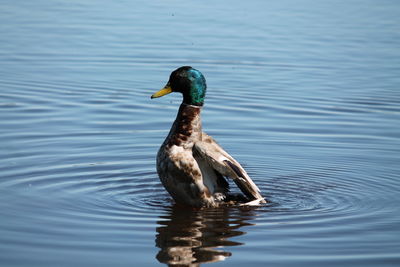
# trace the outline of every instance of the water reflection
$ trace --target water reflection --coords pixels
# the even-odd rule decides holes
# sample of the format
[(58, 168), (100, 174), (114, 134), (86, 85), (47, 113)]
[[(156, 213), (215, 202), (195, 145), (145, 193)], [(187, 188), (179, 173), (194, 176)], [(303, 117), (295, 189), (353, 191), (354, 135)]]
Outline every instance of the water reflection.
[(211, 209), (197, 210), (193, 210), (176, 206), (174, 206), (169, 210), (167, 215), (161, 216), (158, 222), (159, 226), (156, 230), (156, 245), (160, 250), (156, 256), (158, 261), (169, 265), (192, 266), (196, 266), (202, 263), (207, 263), (221, 261), (232, 255), (232, 253), (226, 250), (226, 247), (243, 245), (243, 243), (230, 240), (233, 237), (245, 234), (246, 232), (238, 230), (244, 226), (248, 226), (255, 225), (248, 222), (255, 217), (254, 208), (248, 208), (228, 207)]

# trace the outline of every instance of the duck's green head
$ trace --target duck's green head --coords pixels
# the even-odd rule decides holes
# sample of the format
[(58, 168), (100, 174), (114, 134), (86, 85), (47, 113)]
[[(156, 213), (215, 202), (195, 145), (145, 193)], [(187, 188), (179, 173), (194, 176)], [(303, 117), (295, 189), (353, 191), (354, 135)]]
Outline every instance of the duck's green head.
[(206, 91), (206, 82), (204, 77), (201, 72), (189, 66), (184, 66), (177, 69), (171, 73), (169, 80), (167, 84), (164, 88), (157, 92), (152, 95), (151, 98), (155, 98), (163, 96), (172, 92), (179, 92), (183, 94), (183, 103), (191, 105), (201, 106), (203, 105)]

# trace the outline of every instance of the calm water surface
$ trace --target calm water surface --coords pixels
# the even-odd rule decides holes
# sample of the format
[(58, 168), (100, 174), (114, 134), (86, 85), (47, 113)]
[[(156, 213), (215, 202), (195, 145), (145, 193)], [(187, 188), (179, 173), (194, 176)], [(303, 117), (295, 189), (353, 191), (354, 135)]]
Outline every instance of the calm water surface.
[[(141, 266), (171, 264), (191, 266), (212, 262), (220, 266), (321, 266), (400, 266), (400, 5), (398, 1), (230, 1), (229, 5), (222, 1), (59, 1), (0, 1), (0, 36), (0, 266)], [(270, 202), (262, 207), (208, 209), (198, 211), (176, 207), (159, 183), (155, 168), (155, 156), (172, 123), (181, 99), (178, 94), (151, 101), (149, 96), (164, 85), (171, 71), (182, 65), (190, 65), (202, 71), (207, 78), (209, 89), (203, 113), (203, 127), (242, 163)]]

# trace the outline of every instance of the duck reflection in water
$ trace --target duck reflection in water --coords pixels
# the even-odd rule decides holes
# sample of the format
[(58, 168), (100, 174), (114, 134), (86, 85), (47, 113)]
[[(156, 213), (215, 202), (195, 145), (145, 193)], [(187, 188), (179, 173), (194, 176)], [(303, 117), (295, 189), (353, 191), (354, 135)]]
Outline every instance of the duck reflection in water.
[(175, 205), (169, 210), (167, 215), (160, 216), (159, 227), (157, 227), (156, 244), (160, 249), (156, 257), (159, 262), (167, 264), (171, 266), (177, 265), (182, 266), (198, 266), (202, 263), (206, 263), (222, 261), (233, 254), (225, 249), (230, 246), (238, 246), (244, 244), (229, 239), (247, 233), (239, 230), (241, 227), (255, 225), (247, 222), (255, 217), (254, 212), (255, 207), (226, 207), (203, 209), (195, 210)]

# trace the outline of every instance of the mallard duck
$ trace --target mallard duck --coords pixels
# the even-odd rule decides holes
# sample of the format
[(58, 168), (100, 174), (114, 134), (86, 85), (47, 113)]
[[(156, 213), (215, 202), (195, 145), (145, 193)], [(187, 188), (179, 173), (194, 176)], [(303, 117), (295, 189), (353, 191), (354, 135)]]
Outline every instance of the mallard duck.
[[(201, 72), (189, 66), (183, 66), (172, 72), (168, 82), (164, 88), (153, 94), (151, 98), (157, 98), (173, 92), (182, 93), (183, 99), (176, 118), (168, 135), (158, 151), (157, 158), (157, 171), (162, 184), (177, 203), (195, 207), (215, 207), (227, 203), (238, 202), (246, 204), (266, 203), (259, 189), (239, 163), (231, 156), (210, 136), (202, 131), (201, 119), (200, 115), (206, 94), (206, 81)], [(225, 177), (230, 177), (245, 195), (234, 195), (229, 193), (229, 185)]]

